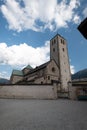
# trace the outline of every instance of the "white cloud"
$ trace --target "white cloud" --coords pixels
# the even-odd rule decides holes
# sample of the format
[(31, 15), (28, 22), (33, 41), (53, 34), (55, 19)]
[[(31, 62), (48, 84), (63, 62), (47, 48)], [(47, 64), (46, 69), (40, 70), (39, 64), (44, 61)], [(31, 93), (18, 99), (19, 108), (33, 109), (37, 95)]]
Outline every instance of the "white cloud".
[(72, 65), (70, 65), (71, 74), (74, 74), (75, 72), (75, 67)]
[(31, 46), (30, 46), (25, 43), (18, 45), (7, 46), (7, 44), (5, 43), (0, 43), (0, 63), (3, 64), (7, 64), (13, 66), (22, 66), (30, 64), (33, 68), (34, 67), (43, 63), (49, 60), (49, 50), (50, 52), (49, 47), (50, 49), (49, 44), (50, 46), (49, 41), (47, 41), (44, 46), (35, 48)]
[[(50, 55), (49, 57), (50, 50), (50, 46), (49, 41), (47, 41), (44, 46), (40, 47), (33, 48), (35, 47), (29, 46), (29, 45), (25, 43), (18, 45), (7, 46), (7, 44), (5, 43), (0, 43), (0, 64), (4, 65), (8, 65), (16, 67), (17, 66), (21, 67), (25, 66), (29, 64), (33, 67), (40, 65), (48, 61), (49, 59), (50, 61)], [(70, 67), (72, 75), (73, 74), (75, 73), (75, 69), (74, 66), (71, 65)]]
[[(19, 32), (25, 30), (30, 29), (36, 31), (41, 31), (47, 28), (48, 28), (52, 31), (59, 28), (63, 27), (67, 27), (68, 26), (68, 22), (74, 22), (75, 24), (79, 22), (80, 18), (76, 12), (75, 8), (76, 10), (80, 4), (79, 1), (80, 0), (72, 0), (68, 2), (68, 0), (63, 0), (60, 2), (57, 1), (59, 0), (26, 0), (22, 0), (23, 3), (24, 1), (24, 5), (23, 7), (20, 3), (21, 0), (5, 0), (5, 5), (4, 3), (1, 7), (1, 11), (6, 19), (8, 23), (9, 27), (9, 29), (11, 29)], [(41, 23), (43, 24), (38, 24)]]
[(83, 11), (84, 18), (85, 17), (87, 17), (87, 6)]
[[(48, 61), (49, 59), (50, 61), (50, 55), (49, 57), (50, 49), (50, 45), (49, 41), (46, 41), (44, 46), (33, 48), (35, 47), (29, 46), (29, 45), (25, 43), (18, 45), (7, 46), (7, 44), (5, 43), (0, 43), (0, 64), (6, 66), (4, 65), (9, 65), (13, 67), (11, 68), (17, 68), (17, 67), (21, 69), (22, 68), (25, 66), (27, 66), (29, 64), (33, 67), (39, 66), (40, 65)], [(9, 78), (8, 74), (7, 73), (9, 72), (0, 72), (0, 77)], [(72, 65), (70, 65), (70, 69), (72, 74), (76, 73), (75, 72), (75, 67)]]
[(81, 21), (78, 15), (75, 15), (73, 20), (75, 24), (76, 23), (77, 24), (81, 22)]

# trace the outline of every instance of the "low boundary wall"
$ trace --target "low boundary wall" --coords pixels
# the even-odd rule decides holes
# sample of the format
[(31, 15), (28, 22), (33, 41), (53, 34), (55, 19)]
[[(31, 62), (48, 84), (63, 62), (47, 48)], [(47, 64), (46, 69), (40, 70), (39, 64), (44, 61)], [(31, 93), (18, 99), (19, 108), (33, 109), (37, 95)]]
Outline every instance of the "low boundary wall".
[(16, 98), (21, 99), (56, 99), (57, 97), (56, 89), (55, 86), (51, 85), (0, 85), (0, 98), (13, 98), (18, 99)]

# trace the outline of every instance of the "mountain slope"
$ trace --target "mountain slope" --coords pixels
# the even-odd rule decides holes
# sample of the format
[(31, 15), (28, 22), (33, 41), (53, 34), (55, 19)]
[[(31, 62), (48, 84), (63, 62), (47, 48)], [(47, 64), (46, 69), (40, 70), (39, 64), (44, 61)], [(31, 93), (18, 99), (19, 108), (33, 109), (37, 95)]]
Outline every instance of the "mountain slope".
[(72, 80), (75, 79), (80, 79), (87, 78), (87, 68), (82, 70), (81, 70), (76, 73), (72, 75)]
[(8, 79), (0, 78), (0, 84), (9, 84), (10, 82)]

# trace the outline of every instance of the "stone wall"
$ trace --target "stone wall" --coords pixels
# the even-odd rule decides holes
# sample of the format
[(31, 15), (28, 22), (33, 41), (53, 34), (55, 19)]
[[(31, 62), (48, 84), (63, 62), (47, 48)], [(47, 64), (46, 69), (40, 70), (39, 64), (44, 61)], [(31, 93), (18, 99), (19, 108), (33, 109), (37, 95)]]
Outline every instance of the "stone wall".
[(69, 89), (69, 98), (72, 100), (77, 100), (77, 96), (76, 91), (77, 87), (73, 86), (70, 86)]
[(26, 99), (24, 98), (29, 99), (56, 99), (57, 97), (57, 91), (56, 93), (55, 89), (56, 91), (55, 86), (51, 85), (0, 85), (0, 98), (15, 98)]
[(11, 83), (14, 84), (22, 80), (23, 80), (23, 76), (13, 75), (12, 75), (11, 79)]

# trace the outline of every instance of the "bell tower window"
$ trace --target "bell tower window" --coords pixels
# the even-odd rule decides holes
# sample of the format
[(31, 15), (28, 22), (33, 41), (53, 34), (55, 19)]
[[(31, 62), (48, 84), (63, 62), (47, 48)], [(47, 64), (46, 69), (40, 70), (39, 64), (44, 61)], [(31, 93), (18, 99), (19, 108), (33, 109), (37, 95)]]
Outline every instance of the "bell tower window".
[(64, 53), (64, 48), (62, 48), (62, 49)]
[(53, 48), (53, 52), (55, 52), (55, 48)]

